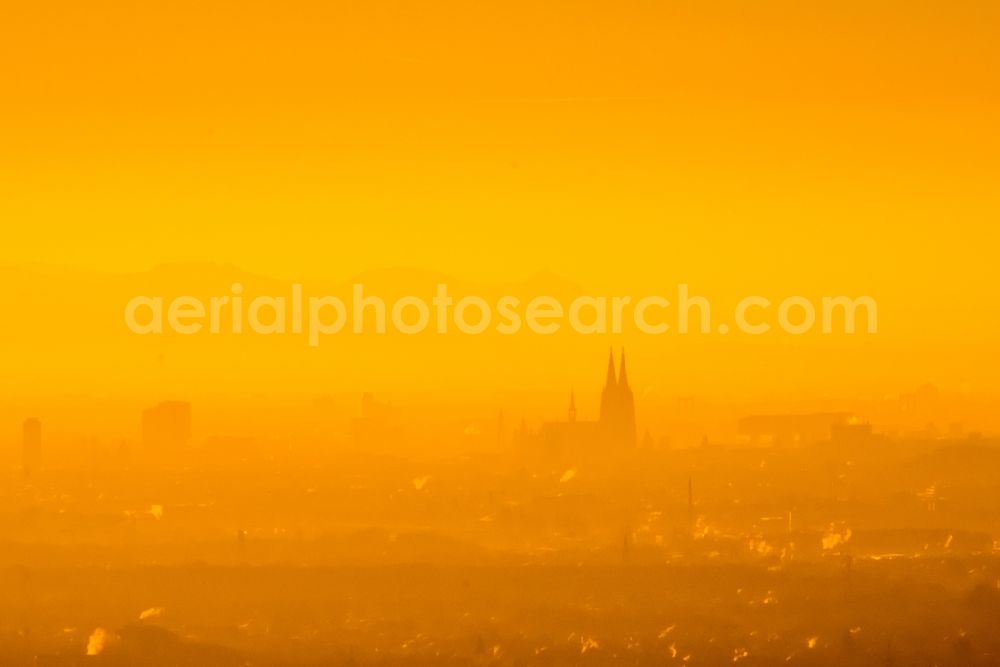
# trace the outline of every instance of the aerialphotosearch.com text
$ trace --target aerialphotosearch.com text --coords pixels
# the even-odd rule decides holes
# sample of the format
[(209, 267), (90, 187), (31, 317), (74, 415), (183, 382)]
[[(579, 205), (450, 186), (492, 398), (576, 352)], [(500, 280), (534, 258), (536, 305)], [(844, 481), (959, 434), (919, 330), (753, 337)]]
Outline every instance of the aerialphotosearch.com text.
[(445, 284), (439, 284), (430, 298), (413, 295), (389, 300), (366, 292), (363, 284), (353, 284), (347, 297), (307, 294), (301, 284), (293, 284), (286, 295), (249, 295), (238, 282), (230, 287), (229, 293), (205, 298), (190, 296), (165, 297), (138, 295), (128, 301), (123, 312), (126, 325), (134, 334), (157, 335), (171, 332), (182, 335), (215, 334), (302, 335), (311, 347), (319, 346), (324, 338), (338, 334), (397, 333), (406, 335), (459, 333), (474, 336), (492, 331), (505, 336), (526, 332), (543, 336), (565, 331), (583, 335), (621, 333), (630, 329), (649, 335), (680, 334), (730, 334), (762, 335), (774, 332), (795, 335), (817, 332), (824, 334), (878, 333), (877, 302), (870, 296), (783, 297), (745, 296), (735, 304), (725, 321), (717, 321), (709, 299), (692, 293), (687, 284), (678, 284), (673, 295), (609, 296), (583, 295), (567, 300), (541, 294), (527, 299), (508, 295), (490, 299), (475, 295), (453, 296)]

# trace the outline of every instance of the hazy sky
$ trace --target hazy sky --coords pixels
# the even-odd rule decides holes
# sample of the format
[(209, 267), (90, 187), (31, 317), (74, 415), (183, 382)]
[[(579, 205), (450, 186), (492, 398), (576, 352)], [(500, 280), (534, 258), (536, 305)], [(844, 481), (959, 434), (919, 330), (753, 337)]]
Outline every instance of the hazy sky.
[(8, 261), (33, 260), (114, 269), (140, 269), (175, 259), (222, 259), (265, 273), (343, 278), (363, 269), (402, 265), (436, 268), (470, 277), (510, 278), (548, 267), (580, 280), (658, 281), (665, 271), (724, 282), (760, 275), (805, 282), (853, 280), (859, 272), (878, 289), (926, 282), (926, 273), (977, 280), (996, 245), (997, 107), (996, 3), (721, 3), (711, 8), (680, 2), (576, 3), (269, 3), (41, 3), (7, 9), (0, 47), (7, 71), (0, 101), (3, 111), (2, 214), (13, 229), (0, 252)]
[[(0, 217), (5, 222), (0, 261), (128, 273), (179, 260), (222, 261), (265, 276), (345, 280), (361, 271), (390, 267), (428, 267), (473, 282), (506, 284), (545, 268), (588, 288), (638, 292), (688, 282), (709, 296), (867, 294), (879, 299), (882, 335), (877, 340), (817, 343), (814, 339), (771, 343), (767, 355), (745, 342), (680, 350), (649, 341), (638, 343), (658, 387), (667, 376), (679, 385), (783, 388), (835, 386), (874, 394), (923, 379), (992, 391), (996, 369), (984, 361), (1000, 333), (995, 294), (1000, 139), (996, 2), (685, 3), (390, 2), (76, 3), (38, 2), (7, 8), (0, 35), (5, 84), (0, 87)], [(130, 377), (135, 365), (114, 351), (104, 357), (58, 348), (29, 359), (55, 376), (99, 359)], [(485, 382), (510, 366), (482, 344), (451, 370), (453, 386)], [(392, 349), (398, 381), (409, 387), (440, 376), (442, 360)], [(12, 313), (13, 340), (38, 340), (30, 310)], [(608, 341), (577, 349), (599, 361)], [(357, 378), (370, 377), (373, 368), (355, 357)], [(549, 367), (537, 383), (549, 385), (563, 375)], [(119, 326), (115, 320), (81, 323), (86, 330)], [(551, 350), (539, 342), (537, 359), (551, 359)], [(217, 358), (199, 350), (192, 365)], [(528, 361), (509, 372), (524, 378)], [(7, 284), (13, 298), (25, 286)], [(47, 377), (26, 372), (30, 384)]]

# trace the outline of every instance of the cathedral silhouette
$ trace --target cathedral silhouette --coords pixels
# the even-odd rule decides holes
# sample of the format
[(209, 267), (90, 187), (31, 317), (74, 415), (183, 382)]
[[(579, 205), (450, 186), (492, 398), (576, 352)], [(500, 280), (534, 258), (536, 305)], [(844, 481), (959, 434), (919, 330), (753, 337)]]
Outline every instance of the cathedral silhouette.
[(622, 349), (619, 371), (616, 380), (613, 354), (610, 350), (605, 385), (602, 391), (599, 423), (604, 435), (608, 442), (634, 446), (636, 442), (636, 429), (634, 395), (628, 383), (625, 360), (625, 353)]
[(577, 416), (575, 394), (571, 391), (567, 422), (548, 422), (543, 424), (538, 434), (543, 444), (550, 450), (563, 450), (573, 448), (600, 447), (604, 449), (629, 448), (636, 446), (636, 426), (634, 396), (628, 381), (624, 350), (622, 350), (617, 374), (612, 350), (609, 354), (605, 383), (601, 395), (599, 420), (595, 421), (578, 421)]

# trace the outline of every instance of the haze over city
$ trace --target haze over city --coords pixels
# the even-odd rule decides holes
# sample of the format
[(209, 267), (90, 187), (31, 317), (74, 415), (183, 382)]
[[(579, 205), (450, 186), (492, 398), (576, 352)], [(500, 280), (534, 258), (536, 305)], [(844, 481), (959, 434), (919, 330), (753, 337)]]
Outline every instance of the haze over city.
[[(986, 2), (476, 2), (69, 2), (46, 0), (6, 7), (0, 26), (0, 298), (0, 666), (631, 665), (1000, 665), (1000, 311), (998, 299), (998, 4)], [(453, 301), (442, 319), (434, 300), (443, 284)], [(354, 311), (357, 289), (377, 303)], [(490, 325), (471, 326), (486, 303)]]

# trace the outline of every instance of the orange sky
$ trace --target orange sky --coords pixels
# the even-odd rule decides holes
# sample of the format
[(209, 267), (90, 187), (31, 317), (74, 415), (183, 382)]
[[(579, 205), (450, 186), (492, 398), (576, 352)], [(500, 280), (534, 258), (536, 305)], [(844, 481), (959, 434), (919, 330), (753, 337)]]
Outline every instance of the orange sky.
[[(702, 3), (659, 2), (443, 3), (426, 2), (28, 3), (6, 9), (0, 32), (0, 142), (1, 263), (11, 266), (43, 264), (46, 285), (69, 267), (125, 274), (176, 261), (221, 261), (268, 277), (345, 282), (361, 271), (391, 267), (426, 267), (477, 284), (517, 283), (543, 268), (589, 289), (647, 293), (685, 281), (709, 296), (867, 294), (879, 299), (882, 333), (875, 340), (629, 341), (649, 370), (644, 383), (680, 392), (879, 394), (927, 380), (996, 397), (997, 283), (1000, 72), (996, 34), (1000, 10), (994, 2)], [(5, 302), (20, 304), (4, 328), (7, 396), (58, 385), (71, 392), (155, 390), (126, 353), (94, 336), (69, 345), (58, 334), (41, 334), (40, 305), (22, 303), (35, 287), (7, 283)], [(328, 382), (343, 390), (366, 383), (407, 388), (515, 387), (552, 354), (551, 343), (535, 342), (515, 365), (488, 343), (466, 343), (415, 359), (391, 340), (370, 355), (352, 355), (348, 373)], [(179, 344), (170, 350), (221, 392), (234, 387), (218, 378), (238, 367), (239, 354)], [(570, 352), (527, 384), (546, 387), (584, 381), (610, 341), (578, 341), (571, 348), (589, 363), (570, 372)], [(254, 373), (264, 387), (323, 387), (320, 375), (286, 376), (289, 352), (251, 347), (261, 366)], [(76, 313), (82, 331), (112, 330), (117, 294), (99, 293), (100, 314)], [(162, 350), (132, 341), (142, 359), (158, 358)], [(325, 353), (294, 352), (304, 369)], [(193, 376), (180, 372), (175, 391)]]
[(547, 267), (581, 281), (659, 282), (665, 269), (726, 285), (746, 275), (787, 283), (851, 282), (861, 272), (867, 284), (902, 291), (931, 272), (988, 283), (984, 269), (998, 238), (990, 223), (997, 211), (997, 8), (989, 2), (917, 7), (904, 3), (833, 3), (802, 8), (799, 3), (724, 3), (711, 10), (682, 3), (442, 3), (139, 3), (42, 3), (14, 8), (4, 22), (0, 50), (7, 69), (0, 106), (3, 110), (2, 214), (15, 229), (2, 250), (4, 258), (136, 271), (177, 259), (223, 260), (267, 274), (340, 278), (384, 266), (423, 266), (475, 278), (507, 279)]

